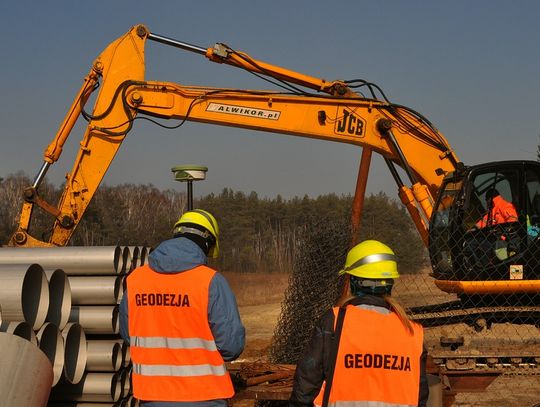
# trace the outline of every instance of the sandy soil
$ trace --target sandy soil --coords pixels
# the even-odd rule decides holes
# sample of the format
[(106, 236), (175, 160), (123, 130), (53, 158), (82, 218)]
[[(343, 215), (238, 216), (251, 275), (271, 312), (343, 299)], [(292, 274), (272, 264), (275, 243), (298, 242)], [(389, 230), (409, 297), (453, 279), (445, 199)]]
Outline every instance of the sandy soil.
[(240, 312), (242, 320), (246, 328), (246, 348), (242, 355), (242, 359), (251, 360), (265, 359), (268, 353), (274, 329), (277, 323), (280, 311), (281, 303), (272, 304), (240, 306)]

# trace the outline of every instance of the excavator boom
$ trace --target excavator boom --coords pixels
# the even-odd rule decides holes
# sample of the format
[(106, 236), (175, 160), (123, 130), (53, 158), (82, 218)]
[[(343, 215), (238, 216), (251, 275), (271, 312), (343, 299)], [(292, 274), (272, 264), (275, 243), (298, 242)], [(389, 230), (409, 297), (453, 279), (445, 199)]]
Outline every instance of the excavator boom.
[[(354, 91), (343, 81), (328, 81), (302, 74), (256, 60), (223, 44), (206, 49), (150, 33), (144, 25), (138, 25), (109, 45), (95, 61), (54, 139), (45, 151), (43, 165), (32, 186), (27, 189), (19, 226), (9, 244), (15, 246), (63, 246), (67, 244), (122, 143), (139, 115), (236, 127), (351, 144), (372, 150), (384, 157), (398, 183), (401, 197), (426, 244), (428, 223), (434, 201), (444, 175), (453, 172), (459, 165), (459, 161), (443, 136), (423, 117), (411, 109), (372, 97), (368, 98)], [(270, 78), (286, 85), (290, 91), (285, 92), (188, 86), (169, 82), (145, 81), (144, 47), (148, 39), (204, 55), (213, 62), (224, 63)], [(73, 168), (68, 175), (64, 190), (57, 206), (51, 205), (39, 197), (38, 189), (48, 169), (61, 156), (62, 148), (76, 121), (82, 115), (88, 122)], [(45, 242), (31, 236), (29, 229), (31, 217), (35, 204), (56, 218), (49, 241)], [(394, 165), (404, 168), (412, 186), (408, 188), (399, 178)], [(99, 88), (91, 115), (85, 112), (84, 107), (91, 94)], [(313, 93), (302, 90), (298, 86), (317, 91)]]

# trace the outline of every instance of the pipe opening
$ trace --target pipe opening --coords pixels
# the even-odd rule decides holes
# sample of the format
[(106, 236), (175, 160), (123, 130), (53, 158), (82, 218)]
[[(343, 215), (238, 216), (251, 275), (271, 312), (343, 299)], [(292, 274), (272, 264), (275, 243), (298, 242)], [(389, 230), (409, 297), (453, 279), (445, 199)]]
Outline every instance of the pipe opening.
[(76, 323), (71, 323), (66, 326), (62, 332), (64, 339), (64, 376), (69, 382), (75, 384), (80, 382), (83, 376), (87, 360), (87, 350), (86, 337), (84, 331), (80, 325)]
[(56, 325), (49, 323), (45, 323), (39, 331), (37, 335), (39, 347), (45, 354), (50, 361), (53, 367), (53, 386), (57, 384), (62, 374), (64, 366), (64, 353), (62, 336)]
[(48, 312), (49, 304), (49, 286), (44, 272), (42, 268), (39, 264), (33, 264), (28, 267), (23, 280), (22, 293), (22, 308), (25, 321), (29, 323), (32, 327), (35, 330), (39, 329), (45, 321)]
[(71, 291), (68, 278), (62, 269), (55, 269), (52, 273), (46, 272), (49, 277), (49, 307), (46, 320), (57, 325), (60, 330), (64, 328), (68, 320), (71, 308)]

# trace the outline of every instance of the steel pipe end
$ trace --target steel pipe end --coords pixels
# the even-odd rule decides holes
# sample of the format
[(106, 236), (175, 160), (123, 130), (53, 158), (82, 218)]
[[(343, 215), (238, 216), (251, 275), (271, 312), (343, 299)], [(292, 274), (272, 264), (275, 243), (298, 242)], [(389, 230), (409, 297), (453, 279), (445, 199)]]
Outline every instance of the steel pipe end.
[(38, 264), (33, 264), (28, 267), (24, 276), (21, 299), (22, 305), (22, 309), (25, 321), (29, 323), (34, 330), (38, 330), (45, 322), (49, 306), (49, 286), (43, 268)]
[(64, 342), (64, 376), (68, 382), (75, 384), (80, 382), (83, 376), (87, 363), (87, 345), (86, 336), (80, 324), (76, 323), (68, 323), (62, 331), (62, 334)]
[(140, 256), (140, 248), (137, 246), (132, 246), (131, 248), (130, 246), (131, 256), (131, 262), (128, 273), (139, 266)]
[(51, 323), (47, 322), (41, 328), (36, 335), (39, 343), (39, 347), (45, 354), (50, 361), (53, 367), (53, 386), (57, 384), (62, 375), (64, 364), (64, 349), (62, 336), (57, 326)]
[(132, 259), (130, 247), (126, 246), (122, 248), (122, 253), (121, 257), (122, 261), (122, 265), (119, 271), (119, 274), (124, 274), (128, 273), (131, 269)]
[(125, 293), (126, 276), (119, 276), (119, 277), (115, 282), (115, 284), (114, 291), (117, 305), (118, 303), (119, 305), (123, 297), (124, 291)]
[(149, 248), (145, 246), (143, 246), (140, 250), (140, 254), (139, 265), (145, 265), (147, 261), (147, 259), (149, 252)]
[(68, 321), (71, 308), (72, 299), (71, 290), (68, 278), (65, 272), (61, 269), (57, 269), (53, 270), (46, 270), (45, 272), (49, 281), (49, 307), (46, 320), (56, 325), (61, 330), (65, 327)]
[(5, 321), (0, 324), (0, 332), (8, 333), (22, 338), (27, 340), (37, 346), (38, 346), (37, 338), (34, 331), (30, 325), (26, 322), (22, 321)]

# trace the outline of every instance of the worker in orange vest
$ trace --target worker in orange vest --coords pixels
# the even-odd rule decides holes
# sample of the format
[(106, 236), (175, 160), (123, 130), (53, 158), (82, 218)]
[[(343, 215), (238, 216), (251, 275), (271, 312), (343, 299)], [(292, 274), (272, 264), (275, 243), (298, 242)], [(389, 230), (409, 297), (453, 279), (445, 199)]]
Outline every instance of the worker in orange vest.
[(502, 197), (497, 189), (493, 188), (486, 193), (486, 200), (488, 208), (488, 212), (477, 222), (475, 226), (480, 229), (489, 226), (510, 222), (518, 222), (518, 217), (517, 212), (513, 204), (507, 201)]
[(289, 402), (289, 406), (331, 406), (336, 407), (357, 406), (425, 406), (429, 395), (426, 371), (427, 354), (423, 345), (423, 330), (420, 325), (409, 320), (401, 306), (390, 296), (394, 280), (399, 277), (395, 254), (387, 245), (375, 240), (367, 240), (354, 247), (348, 252), (344, 269), (339, 272), (349, 276), (349, 294), (340, 307), (335, 307), (327, 312), (316, 325), (310, 343), (296, 368), (292, 393)]
[(235, 392), (224, 362), (236, 359), (245, 347), (245, 329), (240, 318), (235, 297), (225, 279), (221, 274), (207, 266), (207, 257), (217, 257), (219, 250), (219, 229), (215, 218), (208, 212), (196, 208), (183, 214), (174, 227), (174, 237), (161, 243), (150, 253), (148, 263), (133, 270), (127, 278), (127, 286), (120, 307), (120, 334), (130, 345), (131, 359), (133, 364), (132, 373), (133, 395), (146, 407), (200, 406), (209, 407), (226, 407), (227, 401)]

